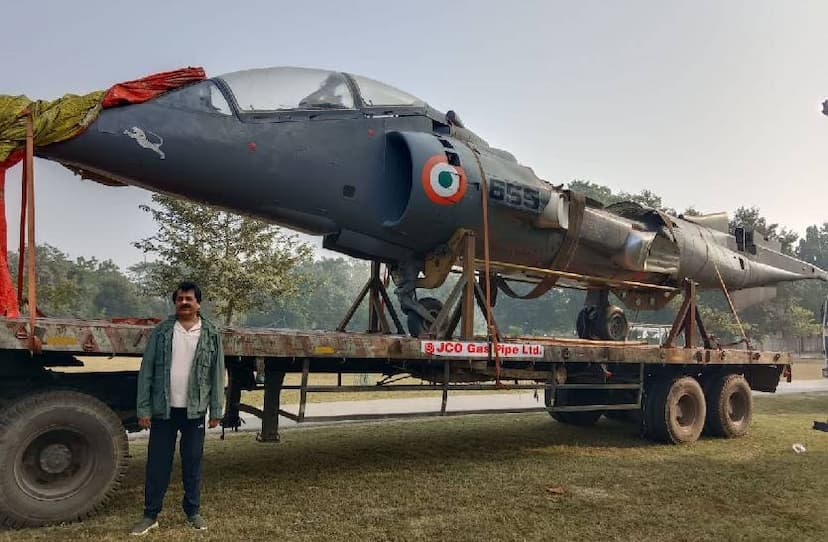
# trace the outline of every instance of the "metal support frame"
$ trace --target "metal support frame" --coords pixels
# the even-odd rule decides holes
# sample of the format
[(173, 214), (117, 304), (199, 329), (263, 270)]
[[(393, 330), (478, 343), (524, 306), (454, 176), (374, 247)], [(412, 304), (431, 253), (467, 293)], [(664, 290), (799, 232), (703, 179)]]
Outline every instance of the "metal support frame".
[[(467, 231), (463, 237), (461, 261), (462, 267), (461, 275), (446, 300), (441, 310), (430, 325), (428, 335), (433, 338), (440, 339), (448, 339), (453, 337), (459, 324), (460, 328), (460, 338), (466, 340), (474, 339), (474, 308), (475, 302), (485, 316), (487, 312), (485, 295), (479, 283), (475, 277), (475, 238), (473, 232)], [(496, 340), (501, 341), (499, 333)]]
[[(297, 423), (372, 420), (402, 418), (446, 416), (456, 416), (470, 414), (552, 412), (576, 412), (596, 410), (636, 410), (641, 408), (643, 393), (644, 363), (640, 364), (638, 382), (610, 384), (598, 383), (556, 384), (551, 377), (546, 383), (536, 384), (517, 384), (508, 387), (513, 390), (530, 390), (551, 389), (553, 393), (557, 389), (582, 390), (637, 390), (636, 403), (534, 407), (507, 409), (484, 409), (451, 411), (447, 409), (449, 391), (495, 391), (503, 389), (494, 385), (476, 384), (450, 384), (450, 362), (445, 362), (442, 382), (433, 384), (378, 386), (353, 385), (319, 386), (309, 386), (309, 359), (303, 363), (301, 385), (282, 385), (285, 373), (276, 373), (277, 380), (266, 378), (266, 382), (274, 383), (272, 388), (265, 387), (265, 407), (264, 412), (241, 404), (241, 410), (267, 419), (267, 413), (277, 413)], [(357, 414), (325, 416), (306, 416), (307, 394), (312, 393), (332, 393), (378, 391), (386, 392), (415, 391), (441, 391), (441, 408), (435, 411), (400, 413)], [(278, 393), (282, 390), (300, 390), (299, 410), (296, 414), (279, 408)], [(259, 437), (260, 441), (278, 441), (278, 422), (263, 419), (263, 430)], [(276, 435), (268, 440), (264, 435)]]
[(240, 426), (242, 421), (239, 415), (240, 411), (241, 395), (242, 390), (240, 384), (240, 371), (244, 369), (236, 365), (227, 364), (227, 379), (225, 409), (224, 416), (221, 421), (222, 433), (222, 440), (224, 437), (224, 430), (229, 429), (235, 432)]
[(369, 300), (369, 333), (381, 333), (388, 334), (392, 332), (386, 314), (386, 309), (392, 319), (398, 334), (404, 334), (405, 332), (396, 311), (391, 302), (385, 286), (380, 277), (380, 261), (372, 261), (370, 277), (338, 326), (337, 331), (344, 332), (347, 326), (367, 295)]
[[(262, 431), (257, 435), (257, 439), (261, 442), (280, 442), (280, 437), (278, 430), (278, 420), (281, 413), (280, 404), (280, 395), (286, 373), (278, 368), (278, 360), (274, 359), (267, 359), (265, 362), (265, 382), (264, 407), (260, 414), (262, 421)], [(250, 409), (246, 411), (255, 415), (260, 415)]]
[(643, 396), (644, 380), (644, 363), (641, 363), (639, 369), (639, 377), (638, 382), (630, 383), (607, 384), (603, 383), (591, 383), (557, 384), (552, 370), (552, 378), (548, 379), (543, 387), (551, 392), (553, 397), (557, 396), (555, 393), (558, 389), (581, 390), (637, 390), (636, 403), (625, 403), (592, 405), (555, 406), (554, 404), (544, 409), (550, 412), (578, 412), (600, 410), (637, 410), (641, 408)]
[(675, 340), (679, 333), (683, 330), (685, 338), (685, 343), (684, 347), (689, 349), (696, 348), (696, 329), (702, 339), (705, 349), (712, 349), (712, 342), (707, 333), (698, 310), (696, 283), (690, 279), (685, 279), (683, 293), (684, 299), (678, 311), (667, 338), (663, 346), (666, 348), (671, 348), (675, 347)]

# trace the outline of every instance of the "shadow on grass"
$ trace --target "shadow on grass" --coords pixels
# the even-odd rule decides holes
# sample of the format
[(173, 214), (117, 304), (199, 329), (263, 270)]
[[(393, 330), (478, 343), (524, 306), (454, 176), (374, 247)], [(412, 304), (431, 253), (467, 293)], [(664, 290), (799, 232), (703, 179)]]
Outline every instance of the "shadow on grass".
[[(472, 458), (476, 461), (499, 461), (506, 457), (516, 457), (541, 448), (550, 456), (571, 454), (573, 450), (598, 449), (615, 450), (659, 446), (639, 437), (637, 426), (602, 419), (595, 427), (578, 427), (557, 423), (544, 414), (532, 415), (500, 415), (494, 420), (488, 416), (469, 416), (465, 418), (412, 420), (394, 422), (349, 424), (344, 426), (311, 428), (283, 431), (280, 444), (256, 444), (264, 462), (275, 461), (279, 466), (307, 471), (311, 469), (335, 469), (339, 472), (394, 468), (404, 465), (415, 469), (422, 464), (446, 464)], [(244, 474), (244, 467), (239, 475), (255, 478), (261, 474)], [(226, 442), (232, 445), (235, 439)], [(223, 468), (233, 468), (226, 464)]]
[[(258, 444), (251, 433), (230, 435), (225, 442), (210, 438), (205, 448), (204, 504), (211, 529), (199, 539), (370, 540), (408, 539), (497, 540), (553, 540), (786, 539), (816, 540), (828, 527), (828, 521), (813, 511), (824, 505), (828, 479), (820, 474), (828, 460), (828, 440), (803, 427), (814, 411), (823, 407), (826, 399), (798, 399), (809, 408), (786, 402), (776, 409), (796, 412), (779, 417), (761, 414), (750, 436), (734, 440), (704, 438), (691, 447), (660, 445), (638, 438), (636, 427), (603, 419), (593, 428), (572, 427), (552, 421), (547, 414), (492, 415), (358, 424), (285, 430), (281, 444)], [(141, 511), (146, 442), (134, 443), (133, 456), (124, 486), (102, 515), (82, 524), (18, 533), (16, 540), (118, 540)], [(189, 540), (192, 534), (184, 528), (178, 504), (181, 495), (180, 476), (177, 465), (162, 520), (164, 540)], [(806, 443), (810, 452), (798, 455), (790, 451), (791, 438)]]

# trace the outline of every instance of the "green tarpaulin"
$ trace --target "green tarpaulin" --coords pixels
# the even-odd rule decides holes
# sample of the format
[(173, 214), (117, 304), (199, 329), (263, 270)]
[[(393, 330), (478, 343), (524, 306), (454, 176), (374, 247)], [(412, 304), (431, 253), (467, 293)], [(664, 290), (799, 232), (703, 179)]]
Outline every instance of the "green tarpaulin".
[(4, 163), (14, 151), (25, 147), (26, 131), (26, 121), (20, 116), (29, 110), (33, 115), (34, 146), (41, 146), (69, 139), (85, 129), (95, 120), (101, 110), (101, 103), (105, 95), (105, 91), (98, 91), (82, 96), (69, 94), (52, 101), (32, 101), (24, 96), (16, 96), (0, 95), (0, 166)]

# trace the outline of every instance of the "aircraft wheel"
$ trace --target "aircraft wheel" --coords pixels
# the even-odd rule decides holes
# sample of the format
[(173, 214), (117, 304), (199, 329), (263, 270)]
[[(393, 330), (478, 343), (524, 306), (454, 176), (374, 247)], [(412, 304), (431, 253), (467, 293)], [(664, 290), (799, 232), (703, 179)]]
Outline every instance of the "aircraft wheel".
[(743, 436), (747, 433), (752, 420), (752, 395), (750, 387), (745, 378), (738, 374), (726, 374), (716, 378), (707, 389), (706, 395), (708, 408), (706, 418), (706, 430), (712, 435), (727, 438), (734, 438)]
[(594, 311), (594, 307), (589, 306), (581, 309), (578, 314), (576, 321), (576, 331), (579, 338), (584, 339), (591, 339), (591, 328), (592, 314)]
[(598, 335), (604, 339), (614, 341), (622, 341), (626, 340), (629, 327), (627, 319), (623, 310), (616, 306), (609, 306), (605, 311), (602, 318), (599, 323), (600, 327)]
[(664, 379), (656, 382), (647, 398), (647, 433), (650, 438), (663, 442), (677, 444), (686, 444), (694, 442), (698, 439), (704, 427), (706, 415), (706, 406), (704, 394), (701, 387), (696, 379), (685, 376), (673, 379)]
[[(410, 311), (407, 315), (407, 321), (409, 332), (413, 337), (418, 337), (428, 333), (430, 325), (422, 316), (414, 311)], [(443, 303), (435, 298), (427, 297), (419, 300), (418, 301), (434, 319), (438, 316), (443, 307)]]

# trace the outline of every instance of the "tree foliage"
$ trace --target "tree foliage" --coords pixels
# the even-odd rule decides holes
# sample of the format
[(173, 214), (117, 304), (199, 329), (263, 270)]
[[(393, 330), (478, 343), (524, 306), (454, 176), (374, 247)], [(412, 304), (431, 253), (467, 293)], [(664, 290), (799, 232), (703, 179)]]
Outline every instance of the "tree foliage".
[[(79, 318), (144, 317), (157, 316), (163, 313), (164, 305), (157, 300), (141, 295), (136, 285), (110, 260), (100, 261), (94, 258), (88, 259), (82, 257), (72, 260), (58, 248), (45, 244), (36, 247), (36, 282), (38, 307), (46, 316)], [(12, 252), (8, 256), (13, 281), (16, 285), (18, 260), (17, 253)], [(29, 279), (24, 269), (24, 281)], [(28, 294), (24, 282), (24, 296)]]
[[(336, 328), (368, 279), (370, 272), (369, 263), (349, 258), (339, 257), (304, 262), (292, 270), (295, 280), (303, 282), (302, 290), (264, 300), (258, 309), (250, 312), (246, 321), (247, 325), (256, 326), (332, 330)], [(368, 328), (367, 305), (364, 301), (362, 307), (355, 313), (349, 329), (362, 331)]]
[(141, 209), (151, 214), (158, 227), (158, 233), (133, 244), (138, 248), (159, 258), (152, 264), (131, 268), (137, 275), (145, 291), (161, 296), (167, 296), (181, 279), (189, 278), (199, 283), (214, 313), (230, 324), (238, 314), (261, 307), (267, 297), (277, 297), (295, 292), (299, 286), (298, 278), (291, 272), (295, 266), (310, 259), (311, 249), (307, 244), (299, 242), (298, 237), (263, 221), (226, 212), (206, 205), (157, 194), (152, 196), (154, 206), (141, 206)]

